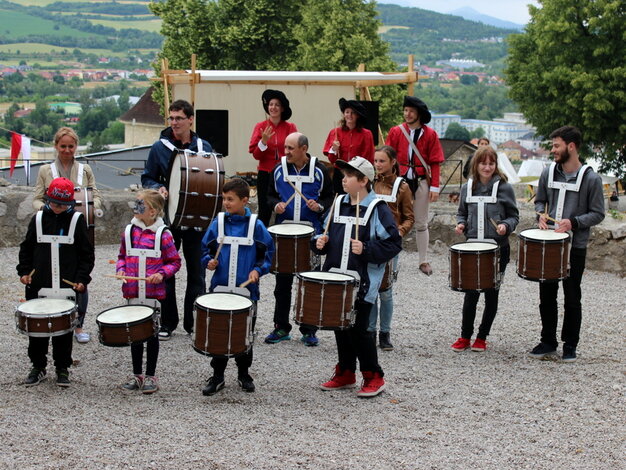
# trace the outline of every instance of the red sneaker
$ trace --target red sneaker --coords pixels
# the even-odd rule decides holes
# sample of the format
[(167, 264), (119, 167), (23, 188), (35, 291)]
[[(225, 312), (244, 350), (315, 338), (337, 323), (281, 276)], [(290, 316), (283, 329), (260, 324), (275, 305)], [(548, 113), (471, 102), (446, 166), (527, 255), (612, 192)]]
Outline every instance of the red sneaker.
[(466, 338), (458, 338), (456, 342), (451, 345), (452, 349), (457, 352), (461, 352), (469, 348), (470, 348), (470, 339)]
[(335, 368), (335, 372), (330, 380), (320, 385), (321, 390), (334, 390), (354, 387), (356, 383), (356, 377), (354, 371), (346, 370), (341, 370), (338, 363)]
[(379, 395), (386, 387), (385, 381), (382, 376), (379, 372), (363, 371), (363, 383), (361, 389), (357, 392), (357, 396), (362, 397), (373, 397)]
[(471, 348), (472, 351), (480, 352), (484, 352), (487, 348), (486, 342), (484, 339), (476, 338), (476, 339), (472, 345)]

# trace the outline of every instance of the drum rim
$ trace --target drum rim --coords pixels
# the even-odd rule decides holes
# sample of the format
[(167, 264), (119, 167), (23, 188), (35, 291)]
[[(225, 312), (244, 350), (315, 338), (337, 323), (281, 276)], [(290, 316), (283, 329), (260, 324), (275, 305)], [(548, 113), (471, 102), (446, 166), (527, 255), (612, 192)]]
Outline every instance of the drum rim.
[[(327, 283), (342, 284), (342, 285), (346, 283), (345, 281), (356, 283), (356, 278), (350, 274), (342, 273), (327, 271), (305, 271), (303, 272), (296, 273), (297, 279), (308, 280), (323, 281)], [(338, 276), (344, 276), (348, 279), (341, 280), (337, 279), (325, 279), (317, 278), (313, 276), (306, 276), (311, 273), (314, 274), (320, 274)]]
[[(24, 302), (19, 304), (16, 308), (16, 313), (18, 313), (22, 316), (30, 318), (31, 316), (52, 317), (63, 316), (68, 314), (77, 309), (77, 305), (76, 302), (66, 299), (37, 298), (35, 299), (30, 299)], [(36, 301), (42, 302), (47, 300), (48, 301), (52, 300), (55, 301), (69, 302), (73, 307), (62, 311), (54, 312), (43, 312), (39, 313), (31, 312), (25, 312), (19, 308), (29, 303), (29, 302)]]
[[(560, 243), (568, 240), (571, 238), (569, 234), (564, 232), (562, 233), (558, 233), (551, 229), (544, 230), (536, 228), (531, 228), (521, 231), (518, 235), (519, 239), (528, 240), (539, 242), (550, 243)], [(525, 232), (542, 233), (549, 233), (560, 236), (559, 238), (533, 238), (527, 235), (524, 235)]]
[[(315, 230), (310, 226), (305, 224), (293, 223), (283, 223), (279, 224), (275, 224), (267, 228), (268, 232), (272, 235), (279, 235), (285, 238), (296, 238), (305, 237), (313, 234)], [(288, 234), (284, 233), (280, 233), (277, 230), (278, 227), (294, 226), (299, 227), (306, 229), (306, 231), (301, 233), (290, 233)]]
[[(104, 326), (113, 328), (120, 327), (134, 326), (146, 322), (149, 318), (153, 318), (157, 313), (156, 309), (147, 305), (142, 305), (139, 304), (135, 305), (125, 305), (113, 307), (106, 309), (99, 313), (96, 317), (96, 324), (99, 326), (103, 325)], [(149, 316), (136, 320), (130, 322), (116, 323), (105, 322), (100, 320), (100, 317), (104, 314), (112, 310), (123, 308), (127, 308), (128, 307), (136, 308), (136, 307), (149, 309), (152, 312)]]
[[(251, 309), (253, 305), (253, 301), (249, 298), (243, 295), (234, 293), (224, 292), (211, 292), (200, 295), (196, 298), (194, 302), (194, 307), (200, 307), (208, 311), (217, 313), (221, 312), (226, 313), (232, 312), (247, 311)], [(228, 310), (211, 308), (210, 306), (204, 305), (198, 302), (201, 298), (208, 296), (218, 296), (216, 295), (225, 296), (232, 296), (237, 297), (248, 302), (250, 304), (246, 307), (244, 307)]]
[[(474, 241), (472, 242), (464, 242), (456, 243), (450, 246), (449, 249), (451, 252), (460, 253), (490, 253), (499, 250), (499, 245), (487, 242)], [(479, 249), (463, 250), (453, 248), (460, 245), (470, 245), (468, 244), (477, 245), (482, 245), (489, 246), (489, 248), (483, 250)]]

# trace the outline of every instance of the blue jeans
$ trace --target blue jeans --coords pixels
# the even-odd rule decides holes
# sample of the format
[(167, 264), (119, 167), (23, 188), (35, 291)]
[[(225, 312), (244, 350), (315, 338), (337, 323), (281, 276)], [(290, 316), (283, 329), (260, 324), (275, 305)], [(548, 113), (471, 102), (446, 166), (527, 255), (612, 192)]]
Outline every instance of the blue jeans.
[[(393, 287), (391, 287), (381, 292), (380, 291), (377, 299), (374, 303), (372, 307), (369, 319), (368, 331), (375, 332), (377, 327), (377, 321), (380, 311), (380, 332), (389, 333), (390, 331), (393, 312)], [(398, 271), (398, 255), (392, 261), (392, 271)], [(380, 299), (380, 309), (377, 307)]]

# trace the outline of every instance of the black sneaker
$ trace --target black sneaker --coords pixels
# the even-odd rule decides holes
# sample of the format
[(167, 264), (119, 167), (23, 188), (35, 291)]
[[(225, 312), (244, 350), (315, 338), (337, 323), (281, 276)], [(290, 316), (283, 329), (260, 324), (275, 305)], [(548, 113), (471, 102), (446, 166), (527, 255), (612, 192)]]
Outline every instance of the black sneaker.
[(545, 343), (540, 342), (537, 346), (530, 351), (528, 355), (533, 358), (540, 359), (544, 359), (548, 356), (554, 355), (556, 348)]
[(210, 396), (215, 394), (224, 388), (225, 382), (223, 377), (219, 377), (212, 376), (207, 382), (206, 386), (203, 388), (202, 392), (204, 396)]
[(70, 387), (69, 372), (67, 369), (57, 369), (56, 374), (57, 372), (57, 380), (56, 382), (57, 386), (64, 387)]
[(255, 391), (255, 386), (252, 378), (250, 375), (246, 374), (247, 375), (242, 375), (238, 377), (238, 383), (242, 390), (246, 392), (251, 393)]
[(381, 350), (386, 351), (392, 351), (394, 348), (391, 342), (390, 341), (390, 333), (388, 332), (380, 332), (379, 335), (379, 346)]
[(162, 327), (159, 332), (158, 335), (159, 340), (163, 341), (167, 341), (171, 339), (172, 334), (170, 330)]
[(23, 383), (27, 387), (35, 386), (46, 379), (46, 370), (44, 369), (32, 368), (29, 374)]
[(575, 362), (577, 358), (576, 352), (576, 348), (572, 346), (567, 345), (563, 345), (563, 350), (562, 361), (565, 362)]

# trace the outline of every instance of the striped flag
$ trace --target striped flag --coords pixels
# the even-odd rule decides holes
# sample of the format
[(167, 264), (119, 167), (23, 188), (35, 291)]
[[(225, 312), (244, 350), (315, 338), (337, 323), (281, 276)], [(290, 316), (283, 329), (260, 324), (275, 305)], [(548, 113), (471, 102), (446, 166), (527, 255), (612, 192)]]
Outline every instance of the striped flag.
[(12, 132), (11, 143), (11, 152), (10, 156), (11, 160), (10, 165), (10, 177), (12, 177), (19, 154), (22, 153), (22, 157), (25, 165), (27, 179), (27, 183), (30, 178), (31, 139), (24, 135)]

